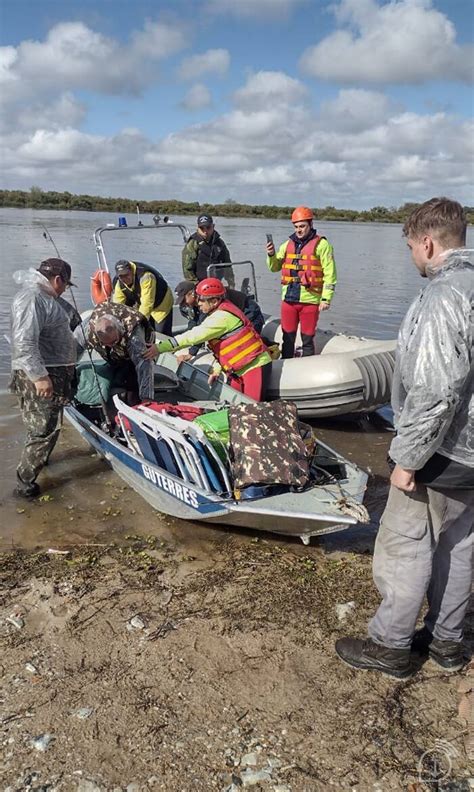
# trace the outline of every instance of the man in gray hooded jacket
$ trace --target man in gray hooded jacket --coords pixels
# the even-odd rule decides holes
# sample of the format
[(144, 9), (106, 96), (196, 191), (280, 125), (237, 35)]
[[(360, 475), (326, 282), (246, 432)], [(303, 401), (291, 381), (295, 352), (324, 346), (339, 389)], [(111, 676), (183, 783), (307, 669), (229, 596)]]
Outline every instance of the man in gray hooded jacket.
[(12, 351), (12, 378), (11, 389), (17, 394), (27, 432), (25, 444), (17, 470), (17, 486), (15, 492), (17, 496), (29, 498), (38, 495), (41, 490), (35, 479), (46, 463), (57, 441), (61, 426), (63, 406), (69, 402), (73, 394), (72, 387), (76, 357), (76, 343), (70, 328), (70, 315), (66, 312), (61, 295), (71, 283), (71, 266), (61, 259), (51, 258), (42, 262), (38, 270), (19, 271), (14, 274), (14, 278), (23, 288), (14, 298), (11, 315)]
[[(336, 642), (336, 651), (341, 659), (355, 668), (378, 671), (401, 679), (413, 674), (413, 652), (426, 655), (445, 671), (456, 671), (464, 667), (463, 624), (472, 585), (472, 532), (474, 520), (474, 313), (474, 251), (465, 249), (466, 220), (462, 205), (446, 198), (434, 198), (415, 209), (405, 224), (404, 231), (413, 260), (421, 275), (430, 281), (411, 305), (400, 329), (392, 395), (396, 433), (389, 454), (395, 464), (391, 476), (391, 488), (376, 541), (373, 565), (374, 580), (383, 599), (368, 628), (369, 639), (342, 638)], [(415, 632), (415, 625), (426, 594), (429, 608), (422, 629)]]

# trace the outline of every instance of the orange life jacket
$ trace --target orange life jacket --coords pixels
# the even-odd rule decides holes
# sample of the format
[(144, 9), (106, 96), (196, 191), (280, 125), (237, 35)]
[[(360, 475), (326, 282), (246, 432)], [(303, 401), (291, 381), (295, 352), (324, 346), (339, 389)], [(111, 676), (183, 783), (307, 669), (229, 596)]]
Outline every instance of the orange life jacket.
[(294, 240), (289, 239), (281, 272), (281, 281), (282, 285), (299, 282), (303, 286), (315, 294), (321, 294), (323, 287), (323, 272), (320, 260), (316, 255), (316, 249), (320, 241), (324, 237), (316, 236), (305, 244), (299, 253), (296, 253), (296, 246)]
[(210, 340), (208, 344), (222, 368), (226, 372), (237, 372), (256, 359), (267, 348), (261, 338), (243, 312), (229, 301), (225, 300), (219, 305), (218, 310), (224, 310), (236, 317), (242, 322), (242, 326), (235, 329), (218, 339)]

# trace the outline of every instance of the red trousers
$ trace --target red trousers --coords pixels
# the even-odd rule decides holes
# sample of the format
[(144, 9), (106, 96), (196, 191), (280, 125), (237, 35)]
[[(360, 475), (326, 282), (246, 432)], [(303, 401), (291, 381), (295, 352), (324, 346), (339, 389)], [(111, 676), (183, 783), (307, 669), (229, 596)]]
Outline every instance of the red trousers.
[(230, 375), (229, 384), (236, 390), (258, 401), (264, 400), (266, 387), (268, 382), (271, 371), (271, 362), (255, 368), (246, 373), (242, 376)]
[(319, 314), (319, 305), (300, 303), (290, 303), (283, 301), (281, 304), (281, 325), (283, 336), (283, 341), (282, 358), (290, 358), (294, 356), (294, 349), (298, 325), (300, 326), (303, 350), (303, 356), (314, 355), (314, 337), (316, 330)]

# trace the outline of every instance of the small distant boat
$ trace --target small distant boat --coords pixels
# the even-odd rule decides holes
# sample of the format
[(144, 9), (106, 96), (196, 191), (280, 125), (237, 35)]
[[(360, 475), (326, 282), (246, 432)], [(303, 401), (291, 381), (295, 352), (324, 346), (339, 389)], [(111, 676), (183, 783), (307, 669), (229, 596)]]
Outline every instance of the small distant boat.
[[(367, 522), (368, 515), (362, 503), (368, 474), (317, 439), (310, 462), (313, 481), (302, 491), (286, 491), (258, 496), (251, 500), (241, 499), (233, 490), (230, 465), (221, 459), (200, 427), (191, 422), (145, 408), (136, 409), (128, 406), (116, 395), (114, 400), (122, 426), (123, 438), (113, 437), (89, 416), (91, 411), (78, 404), (65, 407), (65, 417), (97, 453), (106, 459), (118, 476), (138, 493), (155, 509), (178, 518), (234, 527), (250, 528), (262, 531), (300, 537), (306, 545), (311, 537), (343, 530), (359, 522)], [(191, 402), (208, 410), (221, 409), (223, 405), (251, 401), (224, 383), (218, 381), (209, 389), (206, 374), (188, 363), (178, 364), (174, 355), (168, 354), (160, 357), (162, 364), (156, 367), (156, 400), (163, 396), (167, 402), (180, 403)]]

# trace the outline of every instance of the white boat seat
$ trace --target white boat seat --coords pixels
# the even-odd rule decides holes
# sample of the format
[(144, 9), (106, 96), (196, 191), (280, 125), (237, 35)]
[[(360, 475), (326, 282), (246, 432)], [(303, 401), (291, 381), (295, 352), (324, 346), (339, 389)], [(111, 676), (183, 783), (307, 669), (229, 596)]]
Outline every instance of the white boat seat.
[[(117, 409), (121, 425), (128, 443), (135, 451), (137, 442), (141, 455), (150, 462), (187, 482), (195, 485), (209, 493), (231, 493), (232, 490), (227, 470), (200, 427), (194, 425), (190, 422), (164, 413), (158, 413), (144, 406), (137, 410), (123, 403), (118, 397), (114, 397), (114, 402)], [(132, 436), (121, 417), (127, 417), (132, 429)]]

